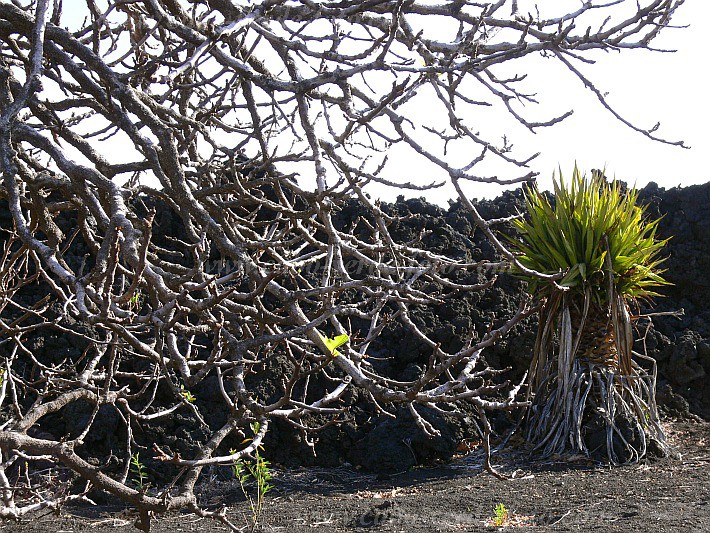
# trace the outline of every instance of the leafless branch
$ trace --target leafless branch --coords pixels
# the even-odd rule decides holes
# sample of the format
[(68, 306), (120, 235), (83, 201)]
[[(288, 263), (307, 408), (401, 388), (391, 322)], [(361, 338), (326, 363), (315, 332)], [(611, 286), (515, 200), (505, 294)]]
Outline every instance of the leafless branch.
[[(521, 12), (517, 2), (314, 1), (150, 0), (63, 3), (38, 0), (0, 3), (0, 198), (12, 224), (2, 228), (3, 252), (0, 262), (0, 416), (0, 515), (10, 518), (86, 496), (93, 487), (107, 491), (140, 509), (139, 527), (148, 530), (151, 513), (184, 508), (237, 529), (223, 514), (201, 508), (193, 491), (204, 466), (229, 464), (256, 451), (274, 418), (305, 432), (340, 420), (346, 391), (360, 386), (378, 406), (404, 405), (424, 433), (437, 434), (423, 410), (466, 401), (479, 411), (488, 447), (490, 428), (485, 412), (523, 406), (479, 355), (532, 312), (525, 299), (516, 313), (450, 354), (412, 320), (413, 309), (492, 287), (498, 272), (517, 260), (489, 228), (505, 219), (485, 221), (466, 197), (461, 182), (517, 183), (535, 178), (528, 166), (536, 154), (517, 154), (479, 130), (476, 111), (497, 105), (529, 130), (556, 125), (572, 113), (534, 120), (522, 105), (537, 103), (523, 75), (505, 78), (498, 68), (537, 53), (556, 57), (623, 123), (657, 141), (663, 138), (624, 119), (574, 63), (595, 49), (648, 48), (682, 1), (643, 1), (630, 17), (619, 16), (614, 3), (585, 2), (574, 11), (551, 18)], [(474, 221), (498, 248), (503, 261), (472, 263), (429, 250), (418, 240), (404, 243), (390, 231), (396, 218), (366, 194), (366, 184), (376, 182), (397, 189), (427, 190), (443, 182), (384, 176), (390, 149), (397, 144), (439, 168), (459, 192)], [(415, 381), (380, 374), (368, 358), (390, 322), (397, 322), (432, 353), (429, 362)], [(137, 436), (142, 429), (179, 414), (207, 430), (199, 448), (188, 452), (162, 442), (150, 448)], [(121, 442), (118, 465), (104, 469), (88, 460), (85, 443), (106, 412), (116, 419)], [(74, 470), (87, 484), (76, 492), (45, 491), (30, 466), (45, 461)], [(176, 470), (173, 478), (160, 487), (137, 486), (129, 465), (138, 452)], [(70, 355), (32, 349), (32, 339), (44, 332), (65, 336), (78, 348)], [(73, 409), (87, 410), (74, 429), (62, 435), (49, 433), (42, 422)], [(270, 397), (253, 386), (257, 375), (278, 362), (289, 368)], [(514, 177), (485, 176), (479, 165), (490, 156), (514, 171)], [(205, 422), (214, 405), (199, 396), (209, 380), (224, 418), (218, 424)], [(338, 215), (354, 200), (361, 213), (345, 223)], [(345, 333), (350, 342), (334, 351), (325, 340)], [(446, 150), (455, 145), (469, 160), (455, 163)], [(600, 25), (596, 13), (610, 16)]]

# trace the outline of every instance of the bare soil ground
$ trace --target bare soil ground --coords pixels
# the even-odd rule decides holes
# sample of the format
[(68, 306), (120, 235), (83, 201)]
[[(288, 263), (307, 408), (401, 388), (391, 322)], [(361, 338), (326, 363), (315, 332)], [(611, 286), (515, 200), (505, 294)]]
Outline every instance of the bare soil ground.
[[(481, 469), (481, 450), (476, 450), (439, 467), (423, 468), (392, 476), (365, 475), (348, 468), (328, 469), (274, 470), (274, 488), (268, 496), (262, 518), (262, 531), (306, 532), (329, 531), (433, 532), (438, 531), (563, 531), (710, 532), (710, 422), (670, 421), (666, 424), (668, 437), (682, 456), (630, 466), (614, 468), (592, 463), (580, 457), (560, 457), (545, 461), (535, 461), (522, 451), (506, 450), (494, 456), (497, 467), (510, 478), (501, 481)], [(138, 531), (133, 528), (134, 512), (105, 504), (94, 507), (82, 506), (63, 508), (60, 514), (40, 514), (21, 521), (0, 523), (1, 531), (46, 532), (99, 532)], [(227, 505), (229, 519), (240, 525), (245, 524), (250, 512), (234, 480), (216, 477), (205, 484), (202, 496), (205, 503), (212, 506)], [(188, 515), (173, 515), (154, 518), (151, 530), (159, 533), (225, 531), (221, 523)], [(508, 519), (500, 528), (490, 524), (497, 504), (503, 504), (509, 513)]]

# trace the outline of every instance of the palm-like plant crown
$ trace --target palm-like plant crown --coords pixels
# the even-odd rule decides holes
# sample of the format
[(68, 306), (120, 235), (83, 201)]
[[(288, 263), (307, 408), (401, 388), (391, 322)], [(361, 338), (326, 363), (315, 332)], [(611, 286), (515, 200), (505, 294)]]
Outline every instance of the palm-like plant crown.
[[(609, 301), (609, 275), (613, 276), (614, 292), (626, 298), (643, 298), (657, 295), (651, 288), (668, 283), (660, 276), (659, 264), (665, 259), (660, 257), (660, 253), (667, 240), (656, 239), (657, 221), (648, 221), (645, 217), (645, 208), (637, 205), (638, 190), (623, 190), (618, 182), (607, 183), (601, 172), (594, 171), (591, 179), (587, 179), (575, 166), (570, 184), (566, 184), (560, 171), (559, 181), (553, 178), (555, 201), (553, 207), (547, 197), (535, 187), (528, 189), (526, 196), (528, 218), (513, 220), (521, 240), (513, 240), (513, 245), (520, 253), (518, 259), (523, 266), (547, 274), (566, 272), (565, 276), (559, 281), (559, 285), (575, 292), (591, 288), (593, 297), (600, 306)], [(554, 289), (554, 285), (533, 276), (525, 276), (529, 282), (529, 292), (543, 296)]]
[[(651, 376), (634, 360), (634, 356), (650, 359), (634, 351), (633, 331), (629, 300), (656, 295), (653, 288), (667, 283), (661, 276), (659, 265), (663, 260), (660, 254), (665, 242), (656, 238), (657, 221), (648, 221), (644, 215), (645, 209), (636, 204), (638, 194), (635, 189), (626, 190), (617, 182), (608, 183), (601, 172), (594, 172), (589, 180), (575, 167), (570, 183), (566, 184), (561, 174), (554, 182), (554, 207), (545, 195), (533, 187), (526, 192), (527, 217), (513, 221), (520, 238), (511, 238), (520, 265), (529, 271), (520, 275), (529, 280), (529, 291), (541, 300), (538, 332), (529, 371), (528, 397), (532, 399), (526, 422), (526, 439), (546, 454), (561, 453), (569, 447), (575, 452), (588, 453), (599, 446), (588, 438), (597, 423), (604, 427), (607, 457), (614, 463), (635, 461), (645, 455), (647, 437), (664, 447), (665, 441), (655, 405), (655, 369)], [(563, 274), (555, 282), (535, 276), (530, 270), (548, 274)], [(638, 442), (619, 437), (624, 427), (638, 436)]]

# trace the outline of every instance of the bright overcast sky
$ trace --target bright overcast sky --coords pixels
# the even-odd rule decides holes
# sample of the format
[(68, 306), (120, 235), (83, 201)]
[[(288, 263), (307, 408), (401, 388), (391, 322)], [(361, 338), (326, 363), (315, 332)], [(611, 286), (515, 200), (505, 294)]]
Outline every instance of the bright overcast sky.
[[(703, 183), (710, 181), (710, 167), (706, 161), (710, 150), (710, 104), (708, 100), (708, 57), (706, 21), (710, 20), (710, 1), (688, 0), (678, 10), (673, 20), (674, 25), (690, 25), (686, 28), (664, 30), (652, 44), (656, 48), (676, 49), (675, 53), (654, 53), (642, 50), (628, 50), (595, 56), (596, 65), (579, 65), (580, 70), (603, 92), (609, 92), (608, 101), (627, 119), (645, 129), (661, 123), (656, 135), (673, 141), (682, 140), (691, 148), (685, 149), (652, 141), (622, 124), (603, 108), (594, 95), (583, 87), (580, 81), (557, 61), (537, 57), (528, 63), (528, 89), (538, 92), (539, 106), (528, 108), (532, 117), (548, 118), (572, 108), (575, 113), (562, 123), (532, 134), (511, 120), (508, 136), (518, 150), (517, 155), (542, 152), (530, 167), (540, 173), (539, 182), (543, 188), (549, 187), (552, 172), (560, 165), (568, 174), (576, 161), (581, 169), (606, 168), (607, 174), (641, 187), (653, 180), (665, 188)], [(501, 186), (476, 185), (469, 189), (471, 196), (490, 197), (500, 193)], [(455, 193), (447, 187), (425, 194), (428, 200), (444, 205)], [(418, 164), (411, 167), (410, 175), (414, 178), (424, 167)], [(501, 172), (511, 172), (507, 167)]]
[[(608, 93), (608, 100), (624, 117), (640, 127), (649, 128), (660, 122), (656, 135), (673, 141), (682, 140), (691, 148), (685, 149), (652, 141), (615, 120), (573, 74), (557, 60), (531, 56), (493, 69), (495, 73), (527, 74), (525, 92), (536, 92), (540, 105), (528, 105), (523, 111), (529, 120), (546, 120), (572, 109), (575, 113), (560, 124), (531, 133), (516, 122), (504, 110), (492, 111), (482, 110), (481, 119), (474, 124), (490, 140), (492, 135), (505, 134), (514, 147), (514, 154), (520, 159), (540, 151), (540, 156), (529, 165), (540, 174), (540, 186), (548, 188), (553, 170), (559, 166), (568, 174), (576, 161), (581, 169), (606, 168), (607, 174), (641, 187), (652, 180), (667, 188), (708, 182), (710, 178), (706, 157), (710, 152), (710, 104), (707, 97), (708, 84), (706, 30), (703, 24), (710, 19), (710, 1), (686, 0), (673, 18), (673, 24), (688, 28), (665, 29), (652, 44), (655, 48), (677, 49), (676, 53), (654, 53), (642, 50), (628, 50), (593, 55), (596, 65), (575, 65), (603, 92)], [(383, 175), (396, 181), (403, 179), (421, 184), (446, 179), (431, 164), (396, 145), (388, 151), (390, 162)], [(502, 178), (513, 178), (527, 173), (508, 166), (497, 167), (493, 156), (489, 155), (480, 175), (498, 174)], [(471, 197), (492, 197), (501, 193), (501, 185), (468, 184), (466, 192)], [(452, 185), (425, 192), (428, 200), (444, 205), (455, 196)], [(65, 0), (65, 21), (78, 17), (83, 1)], [(392, 200), (393, 191), (382, 186), (370, 185), (368, 193)], [(549, 10), (570, 5), (570, 0), (546, 0), (539, 4)], [(634, 7), (635, 0), (626, 0), (622, 8)], [(418, 122), (427, 121), (424, 108)], [(533, 2), (520, 0), (520, 8)], [(414, 191), (408, 196), (422, 196), (422, 192)]]
[(598, 89), (609, 92), (609, 99), (624, 116), (645, 129), (661, 122), (658, 134), (669, 140), (684, 140), (690, 150), (654, 142), (618, 122), (600, 106), (594, 96), (581, 88), (578, 80), (565, 75), (563, 86), (570, 96), (559, 95), (572, 103), (575, 113), (567, 122), (526, 137), (540, 145), (542, 154), (535, 168), (546, 176), (559, 162), (563, 168), (572, 168), (575, 158), (583, 168), (606, 166), (610, 173), (641, 186), (653, 180), (665, 187), (703, 183), (710, 180), (710, 168), (706, 162), (710, 150), (710, 104), (707, 97), (708, 79), (708, 51), (706, 42), (707, 28), (702, 22), (710, 20), (710, 1), (688, 0), (678, 11), (673, 23), (680, 25), (689, 24), (688, 28), (667, 30), (654, 42), (654, 46), (678, 50), (672, 54), (651, 53), (646, 51), (629, 50), (619, 54), (610, 54), (586, 70), (591, 78), (598, 81)]

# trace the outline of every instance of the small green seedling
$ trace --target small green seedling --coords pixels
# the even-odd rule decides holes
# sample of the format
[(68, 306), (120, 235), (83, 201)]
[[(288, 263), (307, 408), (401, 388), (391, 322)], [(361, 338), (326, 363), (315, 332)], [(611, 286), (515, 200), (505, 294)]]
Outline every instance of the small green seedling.
[(144, 464), (140, 461), (139, 452), (137, 452), (131, 456), (131, 461), (130, 469), (133, 475), (133, 480), (137, 487), (139, 491), (143, 492), (149, 488), (150, 484), (147, 480), (147, 472)]
[[(272, 487), (270, 483), (271, 478), (270, 463), (260, 455), (259, 448), (254, 452), (254, 462), (245, 463), (241, 460), (236, 460), (232, 465), (232, 469), (236, 478), (239, 482), (242, 491), (249, 504), (252, 515), (251, 517), (250, 532), (255, 531), (263, 511), (265, 497)], [(255, 498), (250, 495), (247, 489), (246, 485), (250, 477), (256, 482), (257, 493)], [(255, 436), (259, 431), (261, 425), (257, 422), (253, 422), (250, 426)], [(236, 450), (232, 449), (229, 454), (236, 454)], [(245, 443), (254, 439), (248, 438), (244, 440)]]
[(194, 403), (196, 401), (196, 397), (189, 390), (185, 389), (183, 384), (181, 384), (180, 389), (180, 394), (184, 397), (186, 401), (190, 403)]
[(131, 311), (135, 312), (139, 311), (142, 306), (143, 300), (143, 295), (140, 291), (136, 291), (131, 297), (128, 301), (129, 307)]
[(321, 339), (327, 348), (333, 356), (337, 356), (341, 353), (336, 349), (350, 340), (348, 334), (341, 334), (331, 339), (331, 338), (325, 336), (321, 336)]
[(494, 511), (495, 517), (493, 518), (493, 522), (494, 526), (499, 527), (505, 524), (509, 519), (509, 512), (503, 503), (498, 503), (495, 507)]

